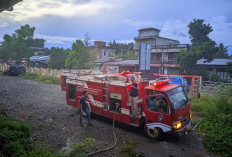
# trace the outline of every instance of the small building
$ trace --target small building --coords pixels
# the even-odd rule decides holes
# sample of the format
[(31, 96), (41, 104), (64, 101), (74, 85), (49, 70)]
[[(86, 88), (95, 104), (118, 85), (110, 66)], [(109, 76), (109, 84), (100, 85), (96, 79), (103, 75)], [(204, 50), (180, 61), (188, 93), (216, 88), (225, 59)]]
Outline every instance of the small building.
[(143, 75), (147, 77), (148, 78), (152, 78), (154, 73), (161, 74), (179, 74), (180, 72), (180, 66), (176, 61), (175, 55), (181, 51), (179, 50), (188, 50), (191, 46), (187, 44), (180, 44), (180, 42), (176, 40), (163, 37), (159, 37), (160, 30), (155, 28), (145, 28), (138, 30), (139, 32), (139, 36), (134, 38), (135, 42), (135, 48), (134, 48), (137, 58), (139, 58), (139, 70), (143, 72)]
[(124, 72), (122, 71), (138, 72), (139, 70), (139, 60), (118, 60), (120, 61), (108, 62), (103, 65), (107, 67), (107, 71), (110, 72)]
[(96, 59), (95, 63), (97, 66), (97, 70), (102, 70), (102, 68), (106, 63), (113, 62), (117, 62), (123, 59), (119, 58), (121, 59), (117, 59), (116, 57), (112, 57), (102, 56), (104, 57), (97, 58), (97, 61)]
[(203, 59), (201, 59), (197, 61), (197, 65), (200, 67), (202, 67), (206, 69), (207, 69), (207, 72), (208, 70), (210, 76), (215, 75), (217, 75), (220, 79), (221, 80), (232, 81), (232, 79), (228, 73), (226, 72), (227, 64), (228, 62), (232, 62), (232, 59), (214, 59), (213, 61), (209, 62), (204, 62), (207, 60)]
[(111, 55), (114, 54), (115, 50), (114, 47), (113, 49), (109, 43), (107, 47), (106, 45), (106, 42), (100, 41), (94, 41), (94, 48), (96, 52), (96, 58), (107, 57), (113, 56)]

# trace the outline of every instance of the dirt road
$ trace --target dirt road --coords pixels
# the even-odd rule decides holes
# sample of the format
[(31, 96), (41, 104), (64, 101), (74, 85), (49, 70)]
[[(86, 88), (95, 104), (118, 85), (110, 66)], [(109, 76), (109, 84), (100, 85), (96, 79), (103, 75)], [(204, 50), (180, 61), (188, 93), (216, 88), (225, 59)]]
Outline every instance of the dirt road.
[[(78, 127), (79, 117), (77, 113), (77, 109), (71, 107), (66, 104), (65, 93), (61, 91), (60, 86), (56, 85), (50, 85), (28, 80), (24, 80), (18, 77), (0, 76), (0, 115), (8, 115), (12, 116), (16, 119), (20, 119), (26, 121), (32, 128), (32, 140), (37, 144), (53, 145), (55, 149), (60, 150), (67, 148), (71, 144), (83, 141), (86, 138), (95, 138), (96, 140), (97, 149), (104, 148), (113, 144), (114, 140), (112, 133), (112, 121), (107, 121), (100, 117), (92, 119), (94, 126), (84, 127)], [(125, 146), (125, 141), (133, 139), (137, 139), (138, 143), (135, 149), (136, 152), (142, 156), (151, 157), (157, 156), (158, 157), (199, 157), (216, 156), (204, 149), (202, 142), (202, 138), (196, 134), (192, 133), (186, 136), (176, 136), (167, 134), (161, 142), (153, 142), (144, 136), (142, 132), (138, 129), (129, 127), (120, 124), (116, 124), (116, 134), (118, 138), (118, 143), (115, 149), (104, 153), (99, 154), (96, 156), (124, 156), (119, 153), (120, 149)], [(86, 119), (83, 120), (86, 124)]]

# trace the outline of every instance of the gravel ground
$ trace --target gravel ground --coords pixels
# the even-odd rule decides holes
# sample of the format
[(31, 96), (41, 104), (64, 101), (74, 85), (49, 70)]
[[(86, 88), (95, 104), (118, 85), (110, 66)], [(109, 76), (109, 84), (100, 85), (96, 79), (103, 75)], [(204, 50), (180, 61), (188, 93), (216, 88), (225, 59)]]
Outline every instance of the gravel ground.
[[(104, 148), (113, 144), (114, 142), (114, 138), (112, 132), (112, 120), (105, 120), (101, 117), (96, 117), (91, 120), (94, 126), (80, 127), (78, 126), (79, 120), (79, 116), (77, 113), (77, 109), (67, 105), (66, 103), (65, 92), (61, 92), (61, 87), (57, 85), (51, 85), (29, 80), (25, 80), (17, 77), (4, 76), (0, 76), (0, 115), (9, 115), (17, 119), (25, 120), (32, 128), (32, 139), (35, 144), (52, 145), (55, 149), (60, 151), (68, 147), (72, 144), (80, 142), (87, 138), (96, 138), (96, 149)], [(201, 137), (195, 133), (192, 133), (186, 136), (176, 136), (167, 134), (162, 141), (154, 142), (144, 136), (142, 132), (138, 129), (120, 124), (117, 124), (115, 129), (118, 140), (118, 144), (114, 149), (107, 152), (101, 153), (95, 156), (122, 156), (119, 152), (121, 148), (125, 146), (125, 141), (132, 139), (137, 139), (138, 143), (135, 150), (142, 156), (179, 157), (184, 156), (197, 157), (216, 156), (206, 150), (203, 146)], [(87, 123), (86, 119), (84, 119), (84, 123)]]

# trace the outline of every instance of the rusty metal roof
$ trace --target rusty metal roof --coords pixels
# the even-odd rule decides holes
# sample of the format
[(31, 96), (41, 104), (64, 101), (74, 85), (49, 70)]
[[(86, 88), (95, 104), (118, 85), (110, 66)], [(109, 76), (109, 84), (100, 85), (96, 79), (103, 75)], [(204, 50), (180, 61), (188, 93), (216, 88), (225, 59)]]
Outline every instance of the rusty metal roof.
[(197, 65), (216, 65), (223, 66), (227, 65), (228, 62), (232, 62), (232, 59), (214, 59), (214, 60), (210, 62), (206, 62), (205, 63), (206, 59), (201, 59), (197, 61)]

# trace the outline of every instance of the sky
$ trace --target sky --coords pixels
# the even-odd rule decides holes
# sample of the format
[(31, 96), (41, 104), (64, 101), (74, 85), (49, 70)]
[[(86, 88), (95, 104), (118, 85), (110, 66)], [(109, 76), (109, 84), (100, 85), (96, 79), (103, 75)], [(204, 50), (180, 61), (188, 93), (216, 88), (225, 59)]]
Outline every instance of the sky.
[(109, 42), (115, 40), (123, 43), (134, 42), (134, 37), (138, 36), (138, 29), (149, 27), (161, 29), (160, 36), (177, 40), (179, 40), (181, 44), (191, 44), (189, 37), (187, 25), (194, 19), (204, 19), (206, 24), (210, 24), (214, 31), (208, 36), (218, 44), (222, 42), (225, 46), (229, 46), (229, 53), (232, 54), (232, 0), (48, 0), (24, 0), (14, 6), (14, 10), (12, 12), (6, 11), (0, 13), (0, 43), (3, 39), (2, 38), (4, 34), (11, 34), (22, 25), (28, 24), (32, 27), (36, 27), (35, 34), (35, 38), (42, 38), (46, 40), (45, 47), (57, 47), (70, 48), (73, 42), (77, 39), (83, 39), (85, 34), (88, 33), (92, 40), (97, 40)]

